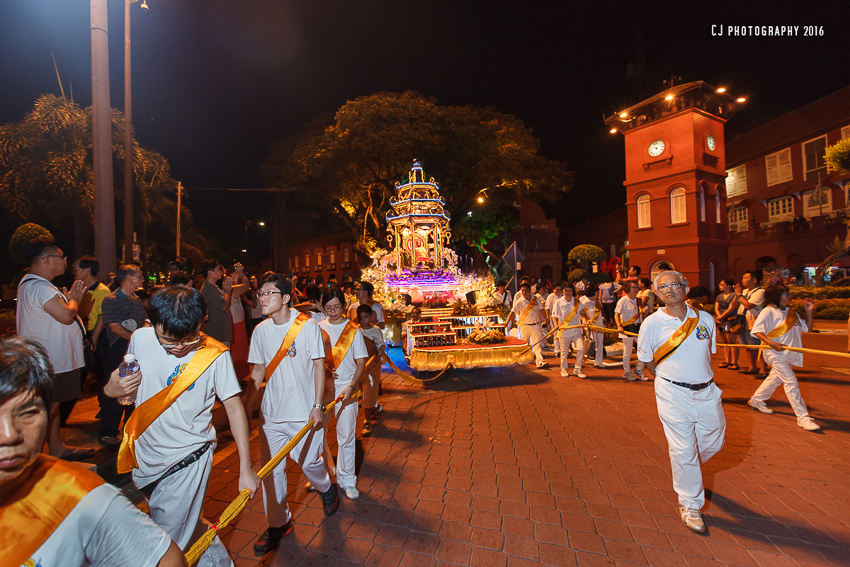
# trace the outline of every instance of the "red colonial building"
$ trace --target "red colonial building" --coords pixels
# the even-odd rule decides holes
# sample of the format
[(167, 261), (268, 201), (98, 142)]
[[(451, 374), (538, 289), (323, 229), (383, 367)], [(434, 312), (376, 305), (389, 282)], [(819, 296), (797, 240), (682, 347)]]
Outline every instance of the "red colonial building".
[(351, 232), (344, 232), (305, 240), (286, 248), (286, 270), (298, 276), (302, 275), (315, 278), (323, 283), (333, 280), (340, 282), (347, 280), (357, 280), (360, 276), (361, 267), (369, 263), (368, 259), (363, 259), (361, 255), (354, 250), (351, 240)]
[(650, 278), (664, 265), (683, 273), (693, 285), (700, 284), (714, 288), (717, 275), (728, 273), (728, 240), (726, 224), (724, 124), (745, 102), (701, 81), (676, 86), (605, 119), (612, 132), (624, 134), (629, 242), (629, 265), (639, 265)]
[(521, 270), (522, 275), (526, 275), (544, 280), (560, 281), (564, 276), (562, 273), (563, 257), (559, 247), (559, 238), (561, 230), (557, 227), (555, 219), (547, 219), (543, 209), (537, 202), (522, 196), (516, 196), (515, 206), (519, 209), (520, 227), (512, 232), (511, 239), (515, 241), (519, 249), (525, 257)]
[(838, 235), (842, 240), (846, 234), (845, 220), (850, 212), (850, 175), (828, 171), (824, 160), (825, 148), (850, 137), (850, 85), (735, 138), (727, 144), (727, 174), (726, 185), (729, 231), (729, 256), (731, 276), (737, 279), (747, 270), (776, 264), (798, 274), (807, 266), (816, 266), (829, 255), (827, 247)]

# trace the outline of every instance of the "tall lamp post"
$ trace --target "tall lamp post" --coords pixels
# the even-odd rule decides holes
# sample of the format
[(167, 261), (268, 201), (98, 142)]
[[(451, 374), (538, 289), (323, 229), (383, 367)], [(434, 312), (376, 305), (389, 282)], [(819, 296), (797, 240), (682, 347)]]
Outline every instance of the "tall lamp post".
[[(124, 149), (125, 153), (124, 164), (124, 228), (125, 262), (129, 261), (132, 253), (134, 242), (134, 223), (133, 196), (134, 176), (133, 171), (132, 116), (131, 71), (131, 5), (140, 0), (125, 0), (124, 23), (124, 62), (125, 66), (124, 73)], [(146, 0), (142, 0), (141, 8), (147, 10), (148, 6)], [(130, 256), (125, 252), (130, 251)]]

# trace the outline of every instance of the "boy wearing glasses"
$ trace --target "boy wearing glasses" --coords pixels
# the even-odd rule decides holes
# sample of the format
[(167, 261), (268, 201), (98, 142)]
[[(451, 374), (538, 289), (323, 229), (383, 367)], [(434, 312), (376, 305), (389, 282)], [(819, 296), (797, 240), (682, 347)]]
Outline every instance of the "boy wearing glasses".
[[(115, 397), (136, 394), (136, 409), (126, 426), (118, 461), (118, 472), (132, 468), (134, 483), (147, 498), (151, 518), (170, 535), (182, 550), (186, 551), (206, 529), (202, 519), (202, 505), (212, 466), (216, 432), (211, 423), (213, 406), (217, 397), (223, 402), (239, 457), (238, 491), (248, 488), (254, 496), (260, 482), (252, 468), (248, 434), (249, 430), (230, 353), (221, 343), (201, 333), (201, 325), (207, 314), (206, 302), (197, 290), (181, 286), (162, 289), (151, 297), (149, 317), (152, 325), (133, 332), (127, 351), (137, 357), (142, 371), (122, 379), (115, 371), (105, 389), (106, 396)], [(198, 565), (232, 565), (222, 542), (216, 537)], [(167, 395), (176, 396), (171, 402)]]
[[(264, 278), (257, 296), (266, 319), (255, 328), (250, 347), (248, 362), (253, 365), (245, 405), (251, 412), (261, 384), (266, 380), (266, 388), (261, 407), (260, 440), (261, 461), (267, 462), (312, 419), (315, 425), (289, 454), (289, 458), (298, 463), (307, 479), (320, 494), (325, 515), (333, 515), (339, 507), (337, 492), (325, 468), (322, 452), (324, 444), (323, 415), (323, 400), (325, 384), (325, 350), (320, 327), (314, 319), (292, 308), (292, 283), (281, 274), (270, 274)], [(278, 547), (281, 538), (293, 531), (294, 525), (287, 503), (287, 480), (285, 464), (281, 463), (263, 482), (263, 500), (269, 527), (256, 542), (253, 548), (255, 555), (261, 556)]]

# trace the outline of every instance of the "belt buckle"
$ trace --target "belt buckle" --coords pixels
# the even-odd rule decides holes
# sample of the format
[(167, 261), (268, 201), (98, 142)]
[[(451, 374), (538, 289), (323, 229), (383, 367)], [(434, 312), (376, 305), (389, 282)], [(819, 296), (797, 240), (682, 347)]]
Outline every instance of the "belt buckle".
[(690, 384), (688, 388), (692, 391), (698, 391), (702, 389), (702, 384)]

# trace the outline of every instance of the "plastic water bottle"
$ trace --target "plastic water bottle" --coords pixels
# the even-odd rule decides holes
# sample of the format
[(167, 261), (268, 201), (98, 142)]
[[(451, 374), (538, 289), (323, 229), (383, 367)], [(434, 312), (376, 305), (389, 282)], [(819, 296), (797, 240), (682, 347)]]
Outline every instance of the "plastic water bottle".
[[(118, 367), (120, 377), (125, 377), (134, 374), (140, 370), (140, 365), (133, 354), (125, 354), (123, 361)], [(117, 398), (117, 401), (122, 405), (131, 405), (134, 403), (136, 396), (135, 392), (132, 394)]]

